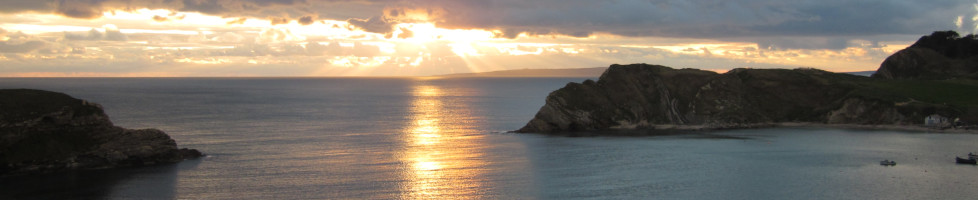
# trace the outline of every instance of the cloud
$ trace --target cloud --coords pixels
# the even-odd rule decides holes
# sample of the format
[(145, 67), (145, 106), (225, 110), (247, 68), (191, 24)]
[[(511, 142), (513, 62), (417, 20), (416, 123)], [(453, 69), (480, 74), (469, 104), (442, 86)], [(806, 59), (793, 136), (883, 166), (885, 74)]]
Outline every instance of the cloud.
[(72, 32), (64, 31), (64, 38), (70, 40), (95, 40), (118, 41), (125, 41), (129, 38), (123, 33), (115, 26), (110, 24), (103, 26), (104, 31), (100, 31), (94, 28), (86, 32)]
[(284, 24), (288, 24), (290, 20), (286, 18), (272, 17), (273, 18), (269, 18), (269, 20), (272, 26), (273, 25)]
[[(777, 41), (766, 41), (766, 37), (774, 36), (783, 38), (800, 37), (814, 38), (861, 37), (896, 34), (913, 35), (925, 34), (931, 31), (954, 28), (953, 20), (963, 13), (974, 13), (971, 8), (972, 0), (927, 1), (895, 0), (813, 0), (695, 1), (645, 0), (592, 1), (582, 0), (538, 0), (534, 1), (508, 0), (485, 1), (477, 0), (432, 0), (428, 1), (415, 1), (405, 7), (422, 8), (433, 10), (429, 16), (441, 27), (458, 28), (481, 28), (500, 31), (500, 37), (513, 38), (522, 33), (530, 35), (557, 34), (581, 37), (597, 33), (608, 33), (622, 36), (715, 39), (727, 41), (742, 41), (746, 39), (781, 48), (826, 48), (837, 49), (846, 42), (831, 41), (816, 45), (800, 44), (789, 40)], [(385, 16), (398, 20), (404, 16), (403, 12), (388, 12)]]
[(211, 41), (215, 41), (216, 42), (233, 44), (237, 43), (241, 43), (245, 41), (249, 38), (248, 37), (232, 32), (224, 32), (210, 38)]
[(290, 42), (295, 42), (305, 40), (303, 36), (296, 35), (289, 30), (284, 28), (270, 28), (261, 32), (261, 33), (257, 39), (259, 43), (269, 43)]
[(55, 12), (63, 15), (68, 17), (89, 19), (101, 17), (104, 9), (101, 5), (102, 1), (94, 0), (61, 0), (57, 2), (57, 6)]
[(22, 32), (10, 32), (4, 29), (0, 28), (0, 53), (28, 53), (33, 52), (39, 50), (48, 46), (47, 42), (40, 40), (35, 37), (31, 35), (26, 34)]
[(367, 19), (361, 19), (355, 18), (347, 20), (347, 22), (356, 27), (365, 31), (384, 34), (391, 33), (393, 29), (394, 22), (393, 22), (386, 18), (381, 16), (374, 16), (376, 17), (371, 17)]
[[(183, 0), (182, 2), (183, 6), (179, 9), (182, 11), (193, 11), (210, 14), (223, 14), (227, 10), (235, 8), (233, 7), (238, 7), (238, 5), (230, 4), (224, 4), (216, 0)], [(224, 5), (228, 5), (230, 7), (225, 7)]]
[(413, 31), (412, 31), (409, 29), (402, 27), (398, 29), (402, 32), (396, 36), (399, 38), (404, 39), (413, 37), (414, 35)]
[(0, 52), (7, 53), (26, 53), (34, 51), (45, 47), (45, 42), (39, 41), (28, 41), (20, 43), (9, 42), (5, 41), (0, 41)]
[(379, 47), (375, 45), (371, 45), (363, 44), (359, 42), (356, 42), (353, 47), (351, 55), (359, 57), (370, 57), (377, 56), (381, 54), (380, 48)]
[(244, 45), (238, 45), (231, 49), (225, 50), (220, 50), (215, 52), (210, 56), (236, 56), (247, 57), (264, 56), (272, 54), (276, 52), (267, 45), (259, 44), (246, 44)]
[(242, 24), (248, 19), (243, 17), (242, 18), (234, 19), (236, 20), (229, 21), (226, 23), (227, 25), (238, 24)]
[(50, 5), (51, 2), (47, 1), (35, 1), (13, 0), (0, 0), (0, 8), (0, 13), (12, 13), (26, 11), (50, 11), (51, 8)]
[(762, 49), (775, 50), (802, 49), (827, 49), (840, 50), (849, 47), (849, 39), (842, 37), (835, 37), (831, 38), (823, 37), (767, 37), (763, 38), (756, 38), (751, 40), (757, 41), (758, 47)]
[(339, 43), (334, 41), (327, 45), (323, 45), (317, 42), (311, 42), (306, 45), (306, 50), (309, 55), (313, 56), (334, 55), (343, 55), (343, 47), (340, 46)]
[[(432, 0), (422, 6), (434, 8), (441, 7), (446, 13), (438, 17), (444, 21), (441, 25), (463, 27), (487, 27), (498, 28), (510, 33), (516, 32), (537, 33), (556, 33), (578, 36), (596, 32), (603, 32), (628, 36), (684, 37), (707, 38), (744, 37), (769, 35), (792, 36), (835, 35), (906, 34), (935, 30), (952, 25), (937, 23), (951, 20), (955, 14), (932, 14), (941, 12), (958, 10), (966, 0), (934, 2), (876, 0), (845, 1), (841, 0), (799, 0), (788, 2), (777, 0), (735, 1), (691, 1), (635, 0), (606, 1), (560, 0), (519, 1), (515, 0), (485, 1), (469, 0)], [(918, 21), (930, 21), (931, 23), (922, 23)]]
[(303, 16), (297, 20), (299, 24), (304, 25), (309, 25), (313, 23), (314, 23), (313, 17), (311, 16)]
[[(721, 68), (738, 67), (768, 67), (873, 66), (902, 45), (930, 31), (975, 26), (973, 2), (953, 0), (930, 2), (903, 0), (806, 0), (780, 1), (770, 0), (732, 1), (619, 0), (613, 1), (555, 0), (518, 1), (514, 0), (309, 0), (61, 0), (38, 4), (21, 1), (0, 0), (0, 13), (25, 12), (58, 14), (78, 18), (99, 18), (103, 12), (149, 8), (171, 9), (172, 13), (160, 12), (137, 19), (119, 19), (114, 14), (98, 20), (67, 19), (63, 21), (24, 17), (37, 15), (6, 15), (8, 24), (28, 24), (42, 26), (66, 25), (55, 23), (69, 21), (73, 27), (94, 27), (60, 33), (49, 33), (30, 36), (14, 31), (0, 30), (0, 60), (5, 67), (19, 65), (11, 60), (69, 66), (85, 63), (114, 62), (108, 65), (220, 63), (230, 66), (248, 65), (287, 66), (296, 65), (377, 67), (367, 71), (385, 74), (398, 73), (413, 67), (424, 68), (410, 73), (439, 73), (520, 68), (605, 66), (609, 63), (647, 62), (680, 67)], [(497, 36), (517, 39), (467, 43), (434, 39), (419, 45), (417, 41), (383, 40), (376, 35), (348, 29), (342, 21), (348, 22), (353, 28), (381, 34), (387, 37), (409, 38), (416, 35), (430, 36), (431, 32), (413, 32), (409, 27), (397, 23), (430, 22), (441, 28), (483, 29), (497, 32)], [(197, 23), (149, 23), (149, 16), (160, 22), (179, 19), (183, 12), (204, 12), (217, 24), (202, 25)], [(247, 19), (273, 19), (272, 24), (290, 23), (294, 20), (306, 27), (244, 24)], [(125, 34), (113, 26), (98, 27), (106, 22), (126, 27)], [(237, 69), (214, 67), (215, 71), (233, 71)], [(324, 20), (336, 20), (340, 23), (317, 23)], [(596, 34), (596, 38), (575, 38), (566, 36), (582, 37)], [(328, 26), (341, 30), (321, 31)], [(103, 41), (133, 41), (125, 44)], [(518, 37), (522, 35), (539, 35), (545, 37)], [(188, 19), (199, 16), (187, 13)]]
[(168, 20), (168, 18), (166, 17), (161, 16), (157, 15), (155, 15), (154, 17), (153, 15), (153, 20), (159, 22), (169, 21)]
[[(77, 18), (97, 18), (107, 11), (145, 8), (202, 13), (232, 18), (255, 18), (274, 19), (273, 25), (297, 18), (301, 24), (307, 24), (316, 19), (344, 20), (363, 30), (385, 34), (393, 31), (392, 24), (419, 21), (435, 22), (441, 27), (498, 30), (501, 37), (515, 37), (522, 33), (531, 35), (558, 34), (580, 37), (601, 33), (639, 37), (644, 36), (694, 38), (734, 38), (770, 36), (790, 37), (795, 36), (813, 37), (860, 36), (894, 34), (925, 34), (935, 30), (955, 29), (957, 20), (961, 17), (961, 29), (974, 29), (975, 2), (971, 0), (924, 1), (906, 0), (803, 0), (701, 1), (645, 0), (594, 1), (588, 0), (384, 0), (320, 0), (316, 1), (298, 0), (60, 0), (50, 3), (35, 3), (40, 1), (0, 0), (1, 12), (49, 12)], [(236, 20), (228, 23), (241, 23)]]
[(105, 35), (94, 28), (87, 32), (64, 32), (64, 37), (65, 39), (74, 40), (101, 40), (104, 36)]
[(159, 22), (163, 22), (173, 20), (182, 20), (187, 16), (183, 15), (178, 15), (178, 13), (174, 12), (172, 12), (166, 16), (155, 15), (151, 18), (155, 21)]

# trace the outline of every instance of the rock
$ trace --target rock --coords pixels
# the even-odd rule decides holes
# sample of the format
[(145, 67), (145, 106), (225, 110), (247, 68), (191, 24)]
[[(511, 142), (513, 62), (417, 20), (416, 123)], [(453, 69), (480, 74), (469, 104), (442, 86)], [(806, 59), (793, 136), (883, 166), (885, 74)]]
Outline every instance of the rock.
[[(892, 88), (900, 88), (880, 79), (810, 69), (735, 69), (723, 74), (695, 69), (674, 69), (660, 65), (633, 64), (629, 65), (613, 65), (596, 81), (587, 80), (582, 83), (571, 83), (549, 94), (543, 107), (527, 124), (516, 132), (544, 133), (607, 130), (660, 129), (713, 129), (767, 127), (782, 123), (865, 124), (917, 124), (926, 114), (939, 113), (946, 116), (964, 116), (977, 115), (974, 107), (919, 101), (910, 104), (912, 98), (904, 97), (902, 93), (892, 92)], [(978, 86), (964, 87), (963, 91), (974, 91)]]
[(830, 111), (828, 114), (827, 122), (831, 124), (899, 124), (907, 121), (907, 117), (899, 113), (893, 104), (895, 103), (876, 100), (868, 100), (860, 98), (849, 98), (843, 101), (842, 106), (837, 109)]
[(190, 149), (178, 149), (175, 141), (162, 131), (155, 129), (132, 130), (114, 126), (100, 105), (71, 97), (65, 94), (40, 90), (22, 89), (2, 89), (0, 93), (0, 176), (19, 174), (42, 173), (78, 169), (96, 169), (178, 162), (185, 159), (196, 158), (203, 155), (198, 151)]
[(955, 31), (937, 31), (928, 36), (923, 36), (914, 44), (888, 57), (872, 77), (890, 79), (905, 79), (938, 80), (955, 78), (978, 79), (978, 36), (972, 35), (961, 37)]

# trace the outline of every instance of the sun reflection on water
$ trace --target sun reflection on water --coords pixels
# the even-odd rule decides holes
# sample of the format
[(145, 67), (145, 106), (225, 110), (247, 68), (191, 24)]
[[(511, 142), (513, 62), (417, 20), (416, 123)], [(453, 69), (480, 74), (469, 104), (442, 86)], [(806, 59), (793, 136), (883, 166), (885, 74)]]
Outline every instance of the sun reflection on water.
[(480, 191), (485, 191), (483, 183), (479, 177), (483, 175), (485, 166), (479, 146), (482, 138), (471, 129), (472, 117), (468, 108), (461, 104), (447, 104), (445, 98), (446, 92), (435, 86), (420, 84), (414, 87), (412, 105), (411, 109), (413, 122), (406, 129), (405, 139), (406, 146), (405, 153), (401, 159), (406, 164), (405, 175), (407, 181), (402, 198), (411, 199), (449, 198), (453, 199), (466, 198), (476, 198), (480, 196)]

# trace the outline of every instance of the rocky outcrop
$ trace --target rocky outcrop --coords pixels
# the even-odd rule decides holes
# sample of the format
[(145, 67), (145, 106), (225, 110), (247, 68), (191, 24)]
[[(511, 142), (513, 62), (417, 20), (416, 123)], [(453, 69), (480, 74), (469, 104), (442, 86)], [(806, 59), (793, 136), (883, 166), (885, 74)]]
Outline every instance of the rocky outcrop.
[(0, 89), (0, 176), (18, 174), (42, 173), (76, 169), (94, 169), (171, 163), (202, 156), (199, 151), (192, 149), (178, 149), (175, 141), (162, 131), (154, 129), (133, 130), (114, 126), (100, 105), (71, 97), (65, 94), (40, 90), (20, 89)]
[(890, 79), (940, 80), (954, 78), (978, 79), (978, 36), (972, 35), (961, 37), (955, 31), (937, 31), (928, 36), (921, 37), (915, 44), (892, 55), (885, 60), (877, 71), (872, 77)]
[(611, 65), (597, 81), (588, 80), (581, 83), (571, 83), (549, 94), (544, 105), (532, 120), (515, 132), (534, 132), (538, 133), (624, 129), (710, 129), (763, 127), (781, 123), (796, 122), (838, 124), (919, 124), (925, 114), (940, 113), (945, 116), (958, 116), (968, 114), (968, 109), (940, 103), (932, 103), (917, 101), (888, 90), (891, 86), (874, 78), (829, 72), (813, 69), (735, 69), (722, 74), (694, 69), (674, 69), (660, 65), (633, 64), (629, 65)]

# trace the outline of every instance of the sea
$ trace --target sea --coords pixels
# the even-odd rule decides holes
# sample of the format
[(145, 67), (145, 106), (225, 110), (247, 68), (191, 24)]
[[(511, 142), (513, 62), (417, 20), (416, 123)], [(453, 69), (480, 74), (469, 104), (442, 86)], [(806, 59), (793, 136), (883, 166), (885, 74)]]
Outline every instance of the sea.
[[(978, 166), (955, 164), (954, 158), (978, 151), (978, 135), (973, 134), (820, 128), (779, 128), (701, 131), (637, 137), (621, 136), (574, 137), (508, 133), (525, 125), (544, 104), (546, 95), (570, 82), (581, 82), (586, 78), (0, 78), (0, 88), (29, 88), (56, 91), (101, 104), (115, 125), (134, 129), (153, 128), (165, 131), (183, 148), (196, 148), (208, 156), (175, 164), (0, 178), (0, 199), (975, 199), (978, 195)], [(880, 166), (880, 160), (895, 160), (896, 166)]]

